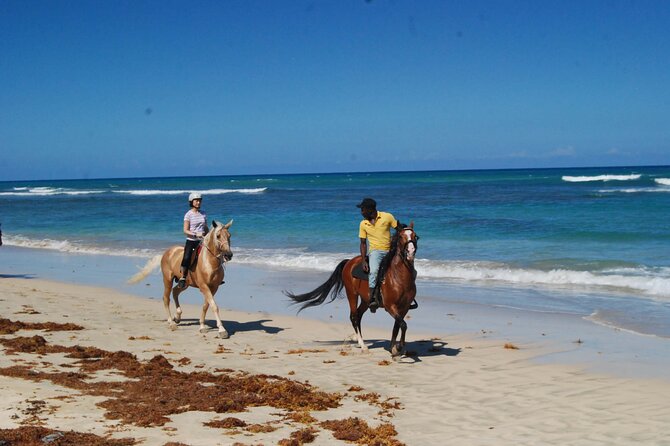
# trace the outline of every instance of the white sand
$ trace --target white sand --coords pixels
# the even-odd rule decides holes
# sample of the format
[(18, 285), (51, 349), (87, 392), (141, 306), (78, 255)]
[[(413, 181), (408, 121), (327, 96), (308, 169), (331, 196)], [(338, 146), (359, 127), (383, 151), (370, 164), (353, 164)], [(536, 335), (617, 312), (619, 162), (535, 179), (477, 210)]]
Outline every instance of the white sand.
[[(359, 417), (373, 426), (389, 421), (398, 431), (397, 440), (408, 445), (448, 444), (459, 445), (632, 445), (669, 445), (670, 381), (623, 377), (589, 372), (584, 365), (541, 364), (538, 359), (555, 352), (555, 344), (516, 344), (519, 349), (504, 349), (505, 340), (468, 335), (408, 334), (408, 348), (417, 354), (394, 363), (385, 349), (391, 329), (365, 328), (371, 352), (363, 355), (349, 338), (353, 331), (349, 325), (272, 314), (221, 311), (225, 326), (232, 335), (228, 340), (217, 339), (215, 329), (199, 335), (197, 320), (200, 310), (197, 306), (184, 307), (184, 320), (176, 331), (168, 330), (161, 302), (123, 294), (111, 290), (32, 279), (0, 278), (0, 316), (14, 321), (76, 323), (85, 326), (83, 331), (38, 332), (27, 330), (0, 336), (5, 339), (40, 334), (51, 344), (94, 346), (110, 351), (125, 350), (145, 361), (160, 353), (176, 365), (181, 358), (189, 358), (191, 363), (177, 368), (212, 372), (221, 367), (257, 374), (275, 374), (303, 382), (307, 381), (322, 390), (346, 394), (341, 407), (311, 414), (319, 420)], [(189, 412), (173, 416), (167, 426), (143, 428), (104, 418), (105, 410), (95, 404), (106, 398), (80, 395), (78, 391), (54, 385), (48, 381), (34, 382), (0, 375), (0, 428), (8, 429), (35, 422), (56, 430), (73, 430), (117, 438), (132, 437), (149, 446), (177, 442), (191, 445), (276, 444), (304, 426), (299, 423), (275, 424), (281, 428), (269, 433), (237, 433), (203, 426), (202, 422), (234, 416), (249, 422), (266, 422), (281, 419), (276, 408), (259, 407), (240, 414)], [(29, 363), (37, 370), (49, 370), (45, 362), (57, 363), (62, 356), (22, 354), (1, 356), (0, 368)], [(401, 407), (390, 411), (391, 416), (379, 414), (379, 407), (366, 401), (355, 401), (356, 394), (377, 392), (382, 400), (397, 401)], [(346, 444), (319, 426), (315, 445)], [(40, 399), (50, 409), (38, 411), (36, 420), (29, 410)], [(352, 385), (365, 389), (361, 392), (348, 391)], [(98, 379), (119, 379), (105, 373)], [(313, 350), (294, 355), (290, 350)], [(214, 353), (223, 345), (225, 353)], [(58, 398), (72, 394), (76, 398)]]

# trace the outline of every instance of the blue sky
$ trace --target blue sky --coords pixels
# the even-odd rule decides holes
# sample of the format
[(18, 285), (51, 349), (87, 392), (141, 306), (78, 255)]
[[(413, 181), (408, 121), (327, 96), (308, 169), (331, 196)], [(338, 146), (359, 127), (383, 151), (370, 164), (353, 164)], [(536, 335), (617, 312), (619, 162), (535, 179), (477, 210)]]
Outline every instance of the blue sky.
[(264, 1), (56, 1), (0, 0), (0, 180), (273, 173), (670, 164), (670, 1), (408, 1), (400, 0)]

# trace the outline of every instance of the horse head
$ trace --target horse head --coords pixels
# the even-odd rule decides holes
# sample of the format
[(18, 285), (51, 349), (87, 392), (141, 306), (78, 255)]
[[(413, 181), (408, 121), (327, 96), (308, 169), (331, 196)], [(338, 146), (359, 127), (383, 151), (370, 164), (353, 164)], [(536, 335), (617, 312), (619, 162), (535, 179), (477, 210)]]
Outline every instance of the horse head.
[(418, 244), (419, 236), (415, 232), (413, 228), (414, 222), (412, 221), (409, 226), (404, 227), (398, 234), (398, 241), (397, 250), (406, 261), (413, 262), (418, 248)]
[(230, 245), (230, 241), (231, 235), (228, 229), (229, 229), (233, 222), (232, 218), (228, 223), (224, 225), (214, 220), (212, 224), (214, 228), (210, 235), (214, 241), (216, 252), (217, 250), (217, 256), (220, 256), (223, 260), (228, 261), (232, 259), (233, 255)]

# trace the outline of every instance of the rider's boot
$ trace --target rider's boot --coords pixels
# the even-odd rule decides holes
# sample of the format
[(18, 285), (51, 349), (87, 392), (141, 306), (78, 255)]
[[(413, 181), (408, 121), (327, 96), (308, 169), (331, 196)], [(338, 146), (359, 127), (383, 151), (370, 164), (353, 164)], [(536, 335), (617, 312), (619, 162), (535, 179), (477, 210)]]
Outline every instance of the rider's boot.
[(181, 273), (182, 271), (182, 276), (179, 280), (177, 284), (178, 288), (182, 289), (186, 288), (186, 284), (187, 270), (184, 268), (182, 268)]
[(369, 308), (371, 312), (371, 313), (375, 313), (379, 306), (378, 297), (377, 299), (377, 294), (375, 291), (375, 287), (370, 287), (369, 290)]

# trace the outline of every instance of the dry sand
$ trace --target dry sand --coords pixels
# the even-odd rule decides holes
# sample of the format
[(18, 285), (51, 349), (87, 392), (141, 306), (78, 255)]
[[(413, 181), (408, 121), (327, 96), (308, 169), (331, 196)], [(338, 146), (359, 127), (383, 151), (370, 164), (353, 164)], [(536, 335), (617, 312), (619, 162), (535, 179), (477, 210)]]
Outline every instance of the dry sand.
[[(185, 306), (182, 323), (175, 332), (168, 330), (161, 302), (119, 293), (111, 290), (32, 279), (0, 278), (0, 318), (6, 320), (0, 329), (3, 354), (0, 363), (0, 444), (31, 444), (24, 439), (33, 434), (36, 444), (249, 445), (303, 444), (326, 445), (348, 444), (465, 445), (669, 445), (670, 381), (618, 377), (590, 372), (576, 365), (542, 364), (533, 360), (551, 352), (546, 345), (505, 345), (505, 341), (459, 336), (408, 335), (409, 355), (394, 363), (386, 350), (390, 330), (365, 328), (371, 352), (363, 355), (353, 341), (351, 326), (293, 317), (222, 310), (224, 324), (232, 336), (227, 340), (217, 339), (211, 313), (207, 316), (211, 331), (202, 335), (198, 331), (199, 306)], [(48, 322), (81, 326), (39, 326), (29, 324)], [(24, 443), (10, 440), (23, 435)]]

